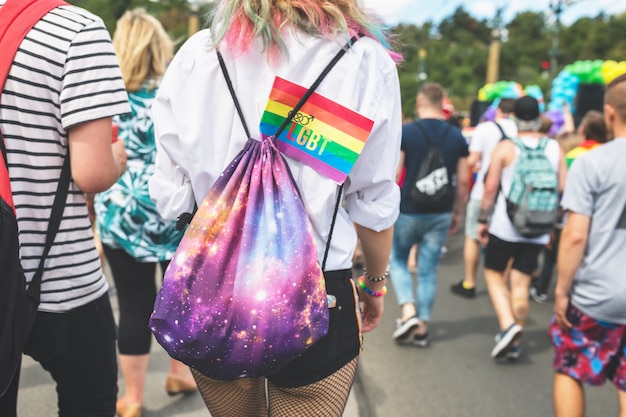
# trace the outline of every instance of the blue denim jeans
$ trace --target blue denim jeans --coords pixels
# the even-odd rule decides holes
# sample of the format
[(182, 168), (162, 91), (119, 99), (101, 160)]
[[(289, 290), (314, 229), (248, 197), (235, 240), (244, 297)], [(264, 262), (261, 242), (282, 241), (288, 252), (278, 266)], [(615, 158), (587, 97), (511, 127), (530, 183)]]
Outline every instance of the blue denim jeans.
[[(452, 213), (420, 214), (401, 214), (394, 226), (393, 244), (391, 254), (390, 268), (391, 280), (399, 305), (410, 303), (416, 304), (419, 318), (429, 322), (436, 295), (437, 285), (437, 271), (439, 264), (441, 249), (446, 242), (452, 218)], [(418, 246), (417, 272), (418, 280), (417, 290), (415, 293), (412, 277), (406, 265), (411, 247), (415, 242)]]

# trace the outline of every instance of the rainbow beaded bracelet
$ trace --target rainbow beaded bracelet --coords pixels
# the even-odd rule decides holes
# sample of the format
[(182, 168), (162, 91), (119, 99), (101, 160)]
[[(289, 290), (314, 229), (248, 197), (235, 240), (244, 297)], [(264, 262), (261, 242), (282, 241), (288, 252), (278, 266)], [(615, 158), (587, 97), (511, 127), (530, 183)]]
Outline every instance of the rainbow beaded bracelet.
[(367, 287), (363, 279), (363, 275), (358, 278), (358, 283), (360, 288), (364, 290), (368, 295), (375, 297), (380, 297), (384, 296), (387, 292), (387, 288), (385, 285), (382, 290), (382, 291), (378, 292), (374, 291)]

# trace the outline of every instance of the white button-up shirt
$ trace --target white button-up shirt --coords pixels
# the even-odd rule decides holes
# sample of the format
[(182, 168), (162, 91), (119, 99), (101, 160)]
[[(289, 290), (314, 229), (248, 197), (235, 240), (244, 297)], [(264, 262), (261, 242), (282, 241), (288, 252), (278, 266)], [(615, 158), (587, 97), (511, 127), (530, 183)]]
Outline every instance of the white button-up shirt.
[[(220, 174), (243, 147), (247, 139), (218, 62), (216, 51), (209, 47), (209, 31), (205, 30), (196, 34), (182, 46), (167, 70), (156, 100), (152, 108), (157, 142), (156, 171), (150, 182), (150, 194), (164, 218), (176, 219), (182, 212), (191, 212), (195, 203), (199, 205)], [(353, 222), (377, 231), (383, 230), (393, 225), (398, 215), (400, 196), (395, 177), (399, 156), (401, 136), (401, 106), (399, 84), (396, 66), (389, 54), (379, 43), (369, 38), (362, 38), (356, 42), (322, 82), (316, 92), (374, 121), (374, 128), (344, 186), (344, 203), (340, 208), (334, 230), (326, 270), (349, 269), (357, 240)], [(344, 44), (300, 34), (285, 37), (290, 56), (272, 61), (256, 46), (234, 57), (228, 50), (222, 52), (239, 101), (252, 136), (260, 139), (259, 123), (276, 75), (308, 88)], [(300, 162), (286, 158), (300, 191), (313, 226), (320, 263), (323, 257), (336, 201), (337, 184)]]

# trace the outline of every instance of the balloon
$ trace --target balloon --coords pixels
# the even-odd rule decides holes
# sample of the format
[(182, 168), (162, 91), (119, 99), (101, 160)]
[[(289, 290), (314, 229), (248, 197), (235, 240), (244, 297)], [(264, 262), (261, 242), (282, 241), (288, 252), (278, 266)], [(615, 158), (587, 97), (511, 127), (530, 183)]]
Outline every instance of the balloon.
[(591, 84), (604, 84), (604, 79), (602, 75), (602, 67), (604, 63), (602, 60), (586, 60), (582, 61), (577, 61), (565, 67), (566, 70), (573, 75), (577, 77), (580, 83)]
[(547, 112), (543, 114), (552, 121), (552, 125), (549, 133), (547, 134), (553, 138), (562, 128), (565, 122), (565, 116), (563, 111), (559, 109), (554, 109)]
[(561, 110), (565, 105), (569, 106), (572, 112), (575, 112), (574, 100), (577, 93), (579, 78), (569, 71), (580, 72), (583, 68), (579, 60), (577, 63), (566, 66), (556, 77), (553, 82), (551, 93), (551, 100), (548, 109), (551, 110)]
[(486, 101), (491, 102), (499, 98), (509, 98), (516, 99), (522, 97), (524, 93), (522, 86), (516, 82), (506, 81), (500, 81), (493, 83), (488, 83), (479, 90), (478, 95), (478, 99), (481, 101)]
[(602, 67), (601, 72), (604, 84), (608, 84), (619, 75), (626, 73), (626, 61), (617, 62), (610, 60), (603, 63)]

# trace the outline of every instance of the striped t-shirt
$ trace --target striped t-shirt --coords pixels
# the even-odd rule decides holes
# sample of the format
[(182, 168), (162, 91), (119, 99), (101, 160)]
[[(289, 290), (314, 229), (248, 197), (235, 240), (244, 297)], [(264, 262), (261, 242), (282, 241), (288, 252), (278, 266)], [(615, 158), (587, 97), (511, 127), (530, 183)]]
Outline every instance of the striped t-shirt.
[[(0, 128), (5, 139), (9, 172), (18, 222), (21, 260), (28, 282), (32, 279), (42, 253), (47, 227), (64, 157), (68, 150), (68, 128), (89, 121), (124, 113), (130, 110), (124, 85), (109, 35), (101, 19), (76, 6), (63, 6), (50, 12), (36, 24), (19, 47), (0, 98)], [(103, 295), (108, 287), (101, 269), (82, 191), (72, 180), (60, 228), (45, 265), (42, 288), (40, 311), (63, 312), (85, 304)]]

